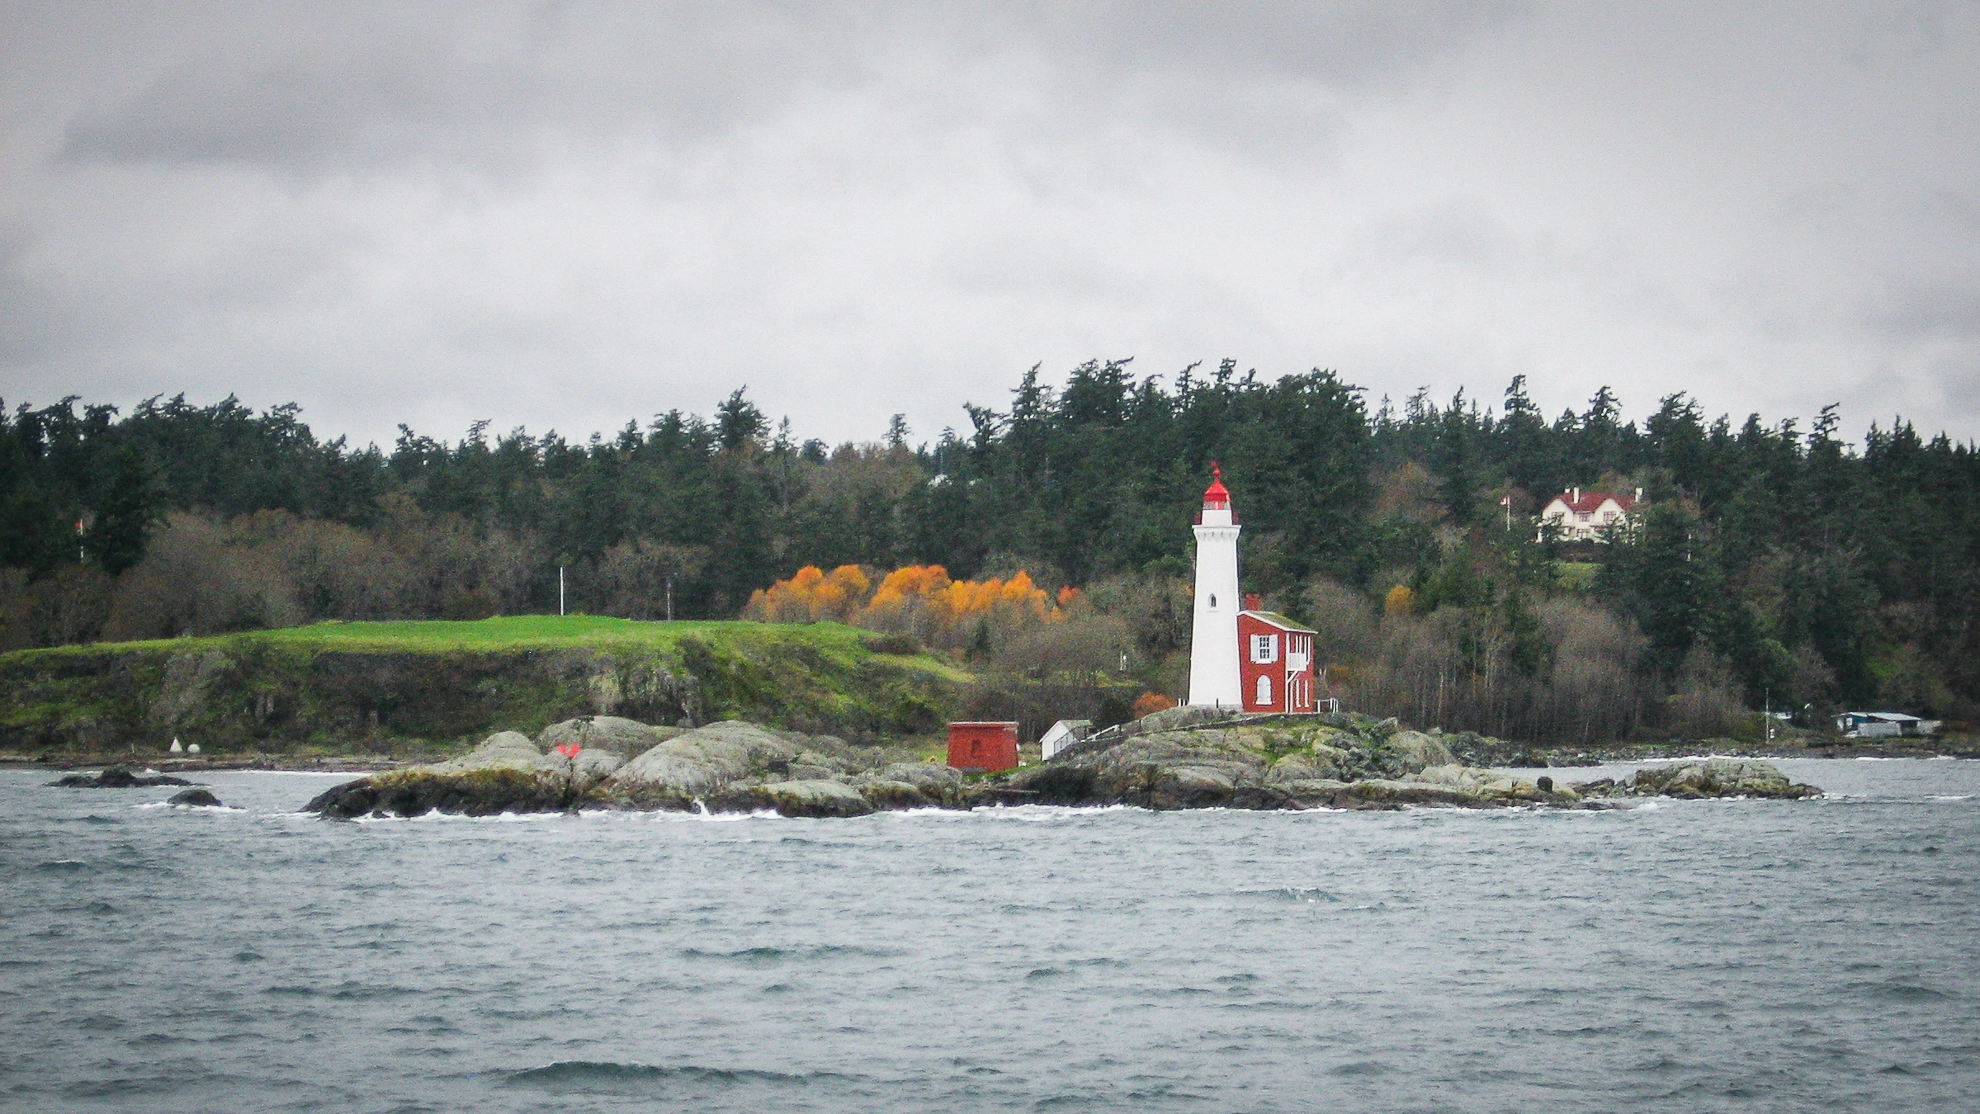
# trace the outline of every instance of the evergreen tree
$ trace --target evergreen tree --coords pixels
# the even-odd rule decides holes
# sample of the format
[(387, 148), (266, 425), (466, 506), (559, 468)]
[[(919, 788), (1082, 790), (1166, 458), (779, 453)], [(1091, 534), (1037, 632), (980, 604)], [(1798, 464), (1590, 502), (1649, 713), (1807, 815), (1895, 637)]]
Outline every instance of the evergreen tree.
[(115, 451), (102, 495), (94, 508), (94, 514), (84, 536), (84, 548), (97, 565), (113, 576), (134, 565), (143, 557), (150, 532), (160, 519), (160, 492), (136, 445), (124, 444)]

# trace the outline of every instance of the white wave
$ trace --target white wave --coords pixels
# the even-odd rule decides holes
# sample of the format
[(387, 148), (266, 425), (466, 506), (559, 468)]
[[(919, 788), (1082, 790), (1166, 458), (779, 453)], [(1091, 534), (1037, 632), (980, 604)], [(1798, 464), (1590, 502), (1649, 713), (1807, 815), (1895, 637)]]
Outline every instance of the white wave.
[(964, 820), (971, 816), (971, 810), (948, 809), (937, 806), (926, 806), (912, 808), (886, 811), (883, 815), (893, 820), (904, 821), (915, 819), (954, 820)]
[(754, 820), (790, 820), (772, 809), (759, 809), (746, 812), (685, 812), (661, 810), (640, 814), (659, 822), (719, 823), (730, 823)]

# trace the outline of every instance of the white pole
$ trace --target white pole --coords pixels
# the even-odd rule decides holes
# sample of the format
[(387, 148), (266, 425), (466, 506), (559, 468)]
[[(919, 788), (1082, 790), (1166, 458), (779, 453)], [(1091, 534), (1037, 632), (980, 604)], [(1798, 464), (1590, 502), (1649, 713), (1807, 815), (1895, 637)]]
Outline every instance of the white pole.
[(565, 615), (565, 566), (559, 565), (559, 613), (560, 617)]
[(672, 598), (673, 578), (669, 575), (666, 579), (666, 615), (667, 621), (672, 622), (674, 618)]

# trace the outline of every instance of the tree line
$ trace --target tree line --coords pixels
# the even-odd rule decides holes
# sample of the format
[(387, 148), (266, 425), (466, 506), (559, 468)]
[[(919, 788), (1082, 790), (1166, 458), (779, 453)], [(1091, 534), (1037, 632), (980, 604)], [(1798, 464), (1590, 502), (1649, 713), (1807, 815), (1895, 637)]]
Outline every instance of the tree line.
[[(1846, 442), (1833, 406), (1809, 422), (1709, 419), (1700, 401), (1674, 393), (1638, 422), (1609, 388), (1549, 421), (1518, 377), (1496, 398), (1377, 400), (1325, 370), (1267, 380), (1232, 363), (1139, 377), (1125, 360), (1086, 362), (1052, 385), (1034, 367), (1001, 405), (964, 404), (963, 422), (917, 444), (898, 415), (875, 442), (830, 446), (775, 423), (739, 388), (703, 416), (673, 410), (582, 441), (477, 423), (455, 442), (404, 428), (389, 448), (318, 440), (291, 405), (255, 412), (232, 398), (210, 406), (154, 398), (125, 412), (72, 400), (0, 411), (0, 647), (169, 636), (337, 619), (456, 618), (556, 610), (560, 566), (573, 609), (641, 618), (727, 618), (798, 569), (935, 567), (959, 581), (1025, 575), (1044, 592), (1081, 588), (1079, 611), (1053, 629), (1076, 653), (1028, 643), (1032, 669), (1119, 668), (1120, 653), (1152, 691), (1179, 692), (1188, 630), (1189, 523), (1213, 461), (1221, 464), (1242, 518), (1246, 589), (1322, 631), (1331, 689), (1356, 706), (1538, 741), (1732, 730), (1750, 707), (1789, 707), (1813, 722), (1828, 708), (1878, 703), (1940, 717), (1971, 718), (1980, 690), (1980, 468), (1974, 448), (1898, 420)], [(1574, 487), (1645, 495), (1632, 527), (1597, 545), (1537, 534), (1532, 518), (1553, 494)]]

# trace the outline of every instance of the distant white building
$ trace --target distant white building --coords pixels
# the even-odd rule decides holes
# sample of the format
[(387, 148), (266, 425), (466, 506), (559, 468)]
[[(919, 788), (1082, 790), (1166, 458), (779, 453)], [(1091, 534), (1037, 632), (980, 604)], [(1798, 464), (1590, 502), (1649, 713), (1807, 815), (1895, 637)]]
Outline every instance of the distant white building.
[(1075, 720), (1058, 720), (1041, 738), (1042, 758), (1048, 760), (1067, 747), (1086, 738), (1092, 732), (1092, 721), (1083, 719)]
[(1843, 712), (1835, 716), (1835, 726), (1842, 735), (1853, 738), (1886, 738), (1928, 736), (1936, 734), (1941, 726), (1941, 721), (1929, 720), (1903, 713), (1887, 712)]
[(1638, 488), (1633, 495), (1591, 491), (1585, 492), (1577, 487), (1554, 497), (1543, 509), (1539, 517), (1540, 537), (1544, 538), (1547, 527), (1552, 526), (1560, 539), (1575, 541), (1594, 540), (1610, 529), (1627, 525), (1642, 498), (1642, 489)]

